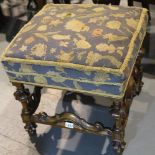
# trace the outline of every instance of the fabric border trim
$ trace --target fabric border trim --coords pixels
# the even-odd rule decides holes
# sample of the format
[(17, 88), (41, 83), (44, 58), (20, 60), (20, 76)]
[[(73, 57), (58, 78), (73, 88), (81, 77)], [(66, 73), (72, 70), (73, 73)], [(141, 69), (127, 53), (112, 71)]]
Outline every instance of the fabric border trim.
[(125, 81), (121, 83), (107, 82), (102, 81), (104, 82), (91, 81), (82, 79), (81, 80), (77, 79), (62, 77), (63, 76), (58, 77), (58, 76), (49, 75), (45, 74), (46, 75), (36, 73), (32, 73), (18, 72), (6, 70), (4, 70), (5, 72), (10, 73), (17, 75), (27, 75), (42, 76), (52, 78), (62, 79), (76, 81), (86, 83), (90, 83), (98, 85), (101, 84), (110, 85), (121, 86), (127, 81)]
[(69, 88), (62, 87), (50, 85), (41, 84), (28, 82), (23, 81), (11, 80), (10, 78), (10, 82), (15, 83), (21, 83), (29, 85), (38, 86), (49, 88), (57, 89), (62, 90), (67, 90), (76, 92), (80, 92), (85, 93), (97, 95), (106, 97), (110, 97), (116, 99), (122, 99), (124, 95), (124, 94), (121, 93), (120, 95), (114, 95), (106, 93), (98, 93), (91, 91), (81, 90)]

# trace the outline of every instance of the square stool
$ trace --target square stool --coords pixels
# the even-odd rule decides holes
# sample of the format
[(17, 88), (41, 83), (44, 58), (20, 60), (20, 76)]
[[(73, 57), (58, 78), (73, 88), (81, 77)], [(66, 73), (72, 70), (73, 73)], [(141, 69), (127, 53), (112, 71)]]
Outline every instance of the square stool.
[[(112, 137), (114, 149), (118, 153), (122, 153), (125, 147), (124, 137), (125, 129), (129, 113), (130, 106), (135, 95), (140, 93), (142, 86), (142, 72), (141, 63), (142, 53), (140, 49), (145, 36), (148, 20), (147, 10), (145, 9), (134, 7), (112, 6), (88, 4), (61, 5), (47, 4), (23, 27), (4, 52), (1, 58), (2, 63), (10, 81), (17, 89), (14, 94), (15, 98), (21, 102), (23, 107), (21, 115), (26, 129), (31, 136), (36, 133), (36, 123), (40, 123), (55, 126), (74, 129), (99, 135), (108, 135)], [(113, 128), (109, 128), (100, 123), (89, 123), (73, 113), (63, 113), (52, 116), (48, 116), (45, 112), (37, 114), (35, 112), (39, 104), (41, 96), (41, 90), (43, 87), (87, 93), (107, 97), (113, 99), (113, 104), (109, 109), (115, 121)], [(34, 91), (32, 94), (24, 85), (34, 85)]]

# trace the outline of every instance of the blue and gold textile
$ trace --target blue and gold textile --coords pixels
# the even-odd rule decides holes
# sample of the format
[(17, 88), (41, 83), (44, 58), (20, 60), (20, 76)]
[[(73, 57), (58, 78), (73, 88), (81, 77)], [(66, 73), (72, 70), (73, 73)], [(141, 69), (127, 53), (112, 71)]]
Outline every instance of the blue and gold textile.
[(20, 31), (10, 44), (2, 56), (2, 62), (11, 82), (19, 82), (56, 88), (90, 93), (118, 98), (123, 97), (126, 88), (127, 82), (130, 76), (143, 40), (146, 32), (147, 22), (147, 13), (146, 9), (132, 7), (98, 5), (90, 4), (59, 5), (47, 4), (42, 10), (33, 17), (31, 21), (26, 24)]

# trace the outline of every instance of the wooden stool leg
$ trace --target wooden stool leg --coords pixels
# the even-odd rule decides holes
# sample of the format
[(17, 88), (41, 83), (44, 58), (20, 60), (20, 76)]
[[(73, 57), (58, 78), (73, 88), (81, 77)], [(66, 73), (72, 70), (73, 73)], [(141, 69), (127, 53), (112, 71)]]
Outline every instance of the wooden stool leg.
[(31, 122), (31, 117), (38, 107), (40, 101), (41, 93), (41, 89), (43, 88), (39, 87), (35, 87), (34, 91), (31, 95), (29, 91), (29, 90), (25, 88), (23, 84), (19, 83), (13, 83), (14, 87), (15, 85), (17, 89), (15, 93), (14, 92), (15, 99), (21, 102), (23, 109), (22, 107), (22, 112), (21, 114), (23, 122), (26, 124), (25, 127), (24, 127), (29, 134), (31, 136), (36, 134), (36, 129), (37, 125), (33, 122)]
[(124, 140), (125, 132), (125, 126), (123, 122), (125, 121), (123, 117), (123, 113), (122, 113), (124, 109), (123, 108), (122, 103), (117, 102), (116, 101), (113, 105), (112, 115), (115, 120), (115, 123), (113, 129), (113, 140), (112, 142), (114, 150), (119, 154), (122, 154), (123, 150), (124, 152), (125, 146), (126, 144)]
[(123, 150), (124, 152), (125, 146), (126, 144), (124, 140), (125, 134), (125, 129), (127, 122), (130, 108), (135, 92), (136, 83), (134, 79), (133, 75), (132, 75), (129, 81), (127, 89), (123, 99), (121, 100), (115, 101), (111, 109), (112, 115), (115, 120), (115, 123), (113, 129), (113, 145), (114, 149), (118, 154), (122, 154)]

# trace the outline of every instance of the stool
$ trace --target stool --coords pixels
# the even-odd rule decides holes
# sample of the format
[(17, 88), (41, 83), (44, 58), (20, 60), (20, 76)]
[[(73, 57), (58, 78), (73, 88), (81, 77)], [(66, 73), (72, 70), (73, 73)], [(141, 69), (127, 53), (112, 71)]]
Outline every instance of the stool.
[[(129, 113), (129, 109), (134, 96), (140, 93), (142, 86), (142, 72), (141, 63), (142, 53), (140, 50), (146, 31), (147, 23), (147, 10), (140, 8), (132, 8), (128, 7), (86, 4), (62, 5), (47, 4), (23, 27), (4, 52), (1, 58), (2, 63), (10, 81), (17, 89), (14, 94), (15, 98), (21, 102), (23, 107), (21, 115), (27, 131), (31, 135), (36, 134), (36, 123), (40, 123), (55, 126), (77, 130), (77, 131), (93, 133), (101, 136), (108, 135), (112, 137), (113, 146), (117, 153), (121, 154), (125, 147), (124, 137), (125, 135), (125, 128)], [(48, 116), (45, 112), (37, 114), (35, 112), (38, 107), (41, 97), (41, 91), (44, 87), (86, 93), (108, 97), (113, 101), (113, 105), (109, 109), (115, 121), (113, 128), (105, 127), (100, 123), (90, 123), (72, 113), (63, 113), (52, 116)], [(24, 85), (30, 85), (34, 86), (34, 90), (32, 94)]]

